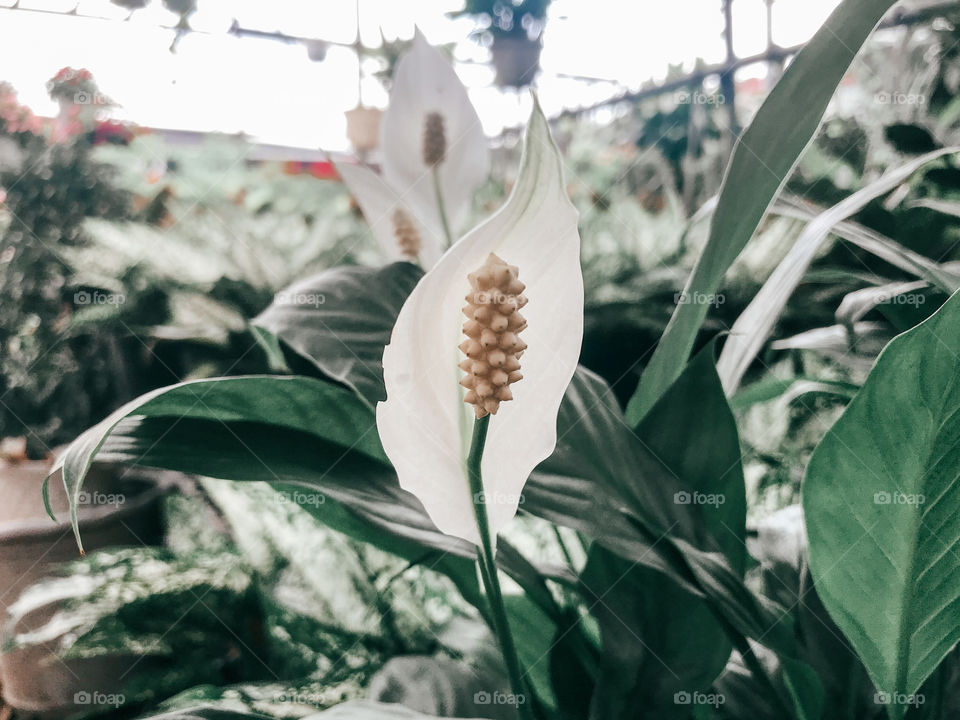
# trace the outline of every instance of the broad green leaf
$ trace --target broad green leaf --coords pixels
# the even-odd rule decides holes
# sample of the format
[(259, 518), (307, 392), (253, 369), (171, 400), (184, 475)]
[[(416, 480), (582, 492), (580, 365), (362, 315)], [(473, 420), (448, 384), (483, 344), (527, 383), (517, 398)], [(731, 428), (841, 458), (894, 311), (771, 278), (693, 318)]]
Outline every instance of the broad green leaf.
[(794, 647), (784, 610), (754, 595), (708, 533), (692, 505), (674, 503), (674, 494), (685, 490), (678, 480), (645, 450), (639, 438), (629, 429), (610, 388), (600, 378), (581, 368), (575, 375), (561, 407), (558, 423), (558, 445), (554, 456), (540, 464), (526, 485), (524, 510), (552, 522), (578, 530), (626, 560), (659, 571), (688, 592), (708, 600), (740, 632), (790, 656)]
[[(447, 574), (470, 602), (485, 611), (473, 564), (475, 549), (471, 544), (438, 531), (416, 498), (401, 489), (379, 445), (372, 411), (351, 391), (313, 378), (255, 376), (195, 381), (161, 389), (125, 406), (76, 440), (59, 461), (74, 513), (85, 473), (93, 459), (160, 468), (235, 481), (264, 481), (296, 497), (296, 490), (306, 487), (319, 492), (324, 502), (305, 502), (303, 506), (323, 523), (346, 534)], [(503, 541), (500, 564), (548, 614), (557, 611), (538, 571)]]
[(727, 393), (734, 394), (747, 370), (773, 329), (778, 318), (818, 252), (823, 242), (838, 223), (850, 217), (878, 197), (891, 191), (928, 163), (947, 154), (955, 154), (959, 148), (951, 147), (929, 153), (887, 171), (883, 175), (811, 220), (800, 234), (793, 246), (735, 322), (725, 343), (717, 365), (717, 369)]
[(82, 548), (76, 520), (77, 502), (85, 475), (93, 459), (155, 467), (232, 480), (264, 481), (290, 493), (305, 485), (321, 492), (325, 502), (302, 505), (322, 522), (357, 539), (370, 542), (414, 562), (423, 562), (450, 576), (470, 603), (481, 603), (469, 545), (436, 531), (417, 500), (399, 488), (379, 445), (372, 411), (352, 392), (313, 378), (256, 376), (194, 381), (159, 389), (132, 402), (80, 436), (66, 451), (55, 468), (62, 467), (78, 544)]
[(254, 326), (275, 336), (284, 345), (309, 362), (324, 376), (337, 381), (354, 390), (372, 407), (385, 398), (382, 361), (383, 351), (403, 302), (423, 275), (419, 266), (399, 261), (381, 268), (359, 267), (337, 267), (292, 285), (277, 294), (273, 303), (252, 322)]
[[(659, 573), (623, 560), (599, 545), (594, 545), (582, 581), (599, 600), (593, 607), (603, 634), (605, 671), (597, 688), (594, 711), (597, 717), (617, 718), (640, 703), (650, 718), (675, 716), (674, 693), (706, 690), (725, 665), (732, 648), (728, 635), (705, 602)], [(683, 486), (673, 500), (692, 505), (718, 546), (723, 549), (735, 571), (742, 573), (746, 555), (745, 537), (746, 495), (736, 426), (714, 366), (715, 343), (710, 343), (692, 362), (641, 423), (636, 432), (646, 448)], [(688, 451), (692, 444), (702, 449), (695, 454)]]
[[(879, 691), (899, 700), (915, 692), (960, 638), (960, 590), (955, 579), (960, 570), (960, 558), (955, 550), (960, 533), (960, 371), (960, 294), (954, 294), (939, 311), (915, 328), (895, 338), (880, 355), (866, 383), (816, 449), (808, 467), (802, 490), (813, 581), (827, 610), (855, 648)], [(900, 701), (887, 705), (889, 717), (899, 719), (908, 707)]]
[[(322, 493), (327, 502), (307, 507), (330, 526), (412, 560), (432, 565), (461, 584), (469, 570), (445, 563), (468, 562), (474, 548), (435, 529), (417, 501), (399, 488), (392, 470), (378, 456), (377, 449), (341, 445), (356, 436), (372, 413), (348, 391), (318, 381), (299, 378), (239, 378), (174, 386), (164, 402), (149, 395), (129, 418), (105, 423), (69, 450), (67, 460), (76, 464), (99, 447), (101, 460), (152, 466), (232, 480), (261, 480), (277, 486), (304, 485)], [(694, 594), (711, 597), (744, 633), (777, 647), (787, 647), (776, 612), (762, 605), (746, 588), (720, 552), (707, 552), (666, 534), (667, 528), (702, 545), (708, 541), (689, 506), (673, 504), (674, 480), (659, 474), (654, 461), (639, 454), (639, 442), (627, 427), (606, 384), (581, 369), (561, 410), (557, 468), (574, 463), (560, 475), (535, 474), (525, 491), (525, 508), (534, 514), (577, 529), (599, 539), (627, 559), (667, 571)], [(334, 426), (291, 415), (276, 426), (256, 398), (242, 398), (242, 382), (281, 402), (283, 382), (296, 389), (297, 401), (320, 416), (340, 414), (342, 420)], [(671, 524), (663, 529), (656, 520), (645, 530), (622, 510), (625, 502), (639, 510), (648, 507)], [(528, 571), (510, 566), (508, 553), (501, 553), (500, 563), (522, 586), (530, 586)], [(211, 397), (221, 388), (234, 397), (235, 407)], [(637, 467), (651, 482), (635, 483)], [(630, 486), (624, 500), (613, 488)], [(192, 402), (201, 384), (203, 403)], [(529, 596), (535, 601), (544, 594), (538, 591)], [(637, 466), (623, 464), (637, 456)]]
[[(833, 12), (823, 26), (797, 55), (768, 96), (748, 128), (738, 139), (724, 177), (706, 244), (684, 289), (687, 297), (716, 294), (727, 270), (754, 233), (775, 195), (783, 184), (816, 130), (831, 98), (857, 52), (869, 34), (895, 0), (844, 0)], [(650, 363), (641, 377), (639, 386), (628, 407), (627, 419), (634, 427), (679, 375), (685, 365), (709, 305), (692, 302), (678, 305)]]
[[(352, 450), (376, 460), (385, 461), (370, 414), (354, 396), (331, 385), (311, 378), (291, 377), (251, 376), (186, 382), (152, 391), (128, 403), (79, 436), (60, 457), (51, 471), (51, 475), (62, 469), (63, 480), (71, 508), (71, 518), (78, 545), (82, 549), (77, 517), (78, 500), (84, 478), (97, 452), (118, 423), (131, 415), (159, 417), (207, 419), (222, 424), (233, 422), (266, 423), (293, 431), (312, 433), (341, 448), (341, 452)], [(327, 409), (323, 414), (316, 412), (319, 405)], [(197, 451), (204, 451), (202, 443), (197, 442)], [(256, 458), (248, 458), (248, 462), (257, 462)]]
[[(703, 526), (730, 560), (736, 570), (743, 572), (746, 556), (746, 494), (738, 432), (714, 363), (715, 342), (711, 342), (695, 356), (678, 379), (637, 427), (637, 433), (648, 451), (679, 479), (686, 494), (678, 501), (689, 503), (698, 509)], [(701, 449), (697, 452), (689, 452), (692, 445)]]

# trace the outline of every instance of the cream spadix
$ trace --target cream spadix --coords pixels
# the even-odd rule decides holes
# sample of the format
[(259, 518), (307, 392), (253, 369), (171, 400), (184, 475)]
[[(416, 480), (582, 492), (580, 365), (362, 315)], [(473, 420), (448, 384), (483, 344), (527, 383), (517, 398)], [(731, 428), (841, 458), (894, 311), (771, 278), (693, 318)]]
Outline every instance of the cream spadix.
[[(535, 104), (526, 134), (520, 171), (510, 197), (498, 212), (455, 244), (422, 279), (401, 309), (383, 360), (387, 399), (377, 407), (377, 424), (383, 446), (397, 472), (401, 486), (418, 497), (439, 530), (480, 544), (465, 461), (478, 404), (491, 414), (481, 470), (491, 533), (494, 537), (517, 512), (524, 484), (534, 468), (553, 452), (556, 442), (556, 420), (560, 403), (577, 365), (583, 333), (583, 293), (576, 211), (566, 195), (561, 159), (539, 105)], [(496, 309), (496, 313), (464, 316), (465, 307)], [(490, 385), (476, 392), (481, 376)], [(518, 363), (522, 352), (523, 378), (520, 382)]]
[(519, 310), (528, 302), (523, 293), (525, 286), (518, 278), (518, 268), (509, 265), (492, 252), (481, 268), (467, 276), (472, 290), (465, 298), (467, 303), (462, 312), (467, 318), (462, 331), (468, 337), (459, 347), (466, 356), (459, 366), (466, 374), (459, 384), (468, 389), (463, 401), (473, 406), (477, 419), (497, 413), (500, 403), (514, 399), (509, 385), (522, 379), (519, 360), (527, 346), (518, 336), (527, 324)]

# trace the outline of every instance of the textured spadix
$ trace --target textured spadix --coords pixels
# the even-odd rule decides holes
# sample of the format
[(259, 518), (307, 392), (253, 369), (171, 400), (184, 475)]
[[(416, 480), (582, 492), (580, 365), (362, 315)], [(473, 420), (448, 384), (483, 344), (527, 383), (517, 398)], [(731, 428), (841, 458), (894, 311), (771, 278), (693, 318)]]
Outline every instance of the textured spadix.
[(527, 346), (518, 334), (526, 328), (526, 321), (519, 311), (528, 302), (523, 292), (526, 286), (519, 280), (517, 267), (510, 265), (491, 252), (481, 268), (467, 276), (472, 289), (465, 298), (463, 332), (467, 337), (459, 347), (466, 357), (458, 366), (466, 373), (459, 383), (468, 390), (463, 401), (473, 406), (477, 418), (497, 413), (501, 402), (513, 400), (510, 385), (522, 379), (520, 358)]
[(583, 287), (580, 267), (577, 213), (566, 195), (560, 156), (539, 106), (535, 105), (527, 131), (519, 176), (505, 206), (452, 247), (418, 284), (401, 310), (383, 360), (387, 399), (377, 406), (377, 424), (383, 446), (396, 469), (402, 486), (419, 498), (439, 530), (480, 544), (465, 464), (475, 412), (464, 400), (461, 344), (469, 338), (464, 332), (464, 298), (472, 291), (469, 275), (485, 265), (491, 253), (515, 268), (525, 284), (524, 329), (523, 380), (511, 386), (513, 399), (500, 405), (490, 424), (482, 465), (485, 498), (493, 536), (515, 515), (525, 482), (536, 465), (551, 454), (556, 444), (556, 419), (559, 405), (577, 365), (583, 330)]

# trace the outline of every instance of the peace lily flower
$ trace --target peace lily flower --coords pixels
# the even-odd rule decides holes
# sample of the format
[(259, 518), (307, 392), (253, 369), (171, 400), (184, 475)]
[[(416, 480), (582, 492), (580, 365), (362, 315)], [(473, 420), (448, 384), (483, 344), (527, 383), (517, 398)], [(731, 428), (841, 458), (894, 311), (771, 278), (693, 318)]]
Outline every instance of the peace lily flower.
[(419, 261), (427, 269), (433, 266), (454, 238), (469, 212), (473, 194), (489, 173), (489, 153), (480, 121), (463, 85), (442, 53), (428, 43), (418, 29), (411, 48), (398, 62), (394, 75), (389, 104), (381, 123), (382, 175), (378, 175), (366, 166), (338, 163), (338, 170), (359, 204), (387, 258)]
[[(553, 452), (556, 442), (556, 420), (561, 400), (576, 368), (583, 334), (583, 286), (579, 260), (578, 215), (566, 193), (560, 156), (539, 105), (535, 104), (528, 126), (519, 176), (503, 208), (456, 243), (422, 279), (402, 307), (383, 358), (387, 400), (377, 406), (377, 425), (384, 449), (396, 469), (401, 486), (418, 497), (436, 526), (442, 531), (481, 545), (474, 502), (485, 502), (492, 538), (515, 516), (525, 482), (533, 469)], [(490, 424), (480, 465), (484, 497), (473, 497), (466, 463), (475, 416)]]

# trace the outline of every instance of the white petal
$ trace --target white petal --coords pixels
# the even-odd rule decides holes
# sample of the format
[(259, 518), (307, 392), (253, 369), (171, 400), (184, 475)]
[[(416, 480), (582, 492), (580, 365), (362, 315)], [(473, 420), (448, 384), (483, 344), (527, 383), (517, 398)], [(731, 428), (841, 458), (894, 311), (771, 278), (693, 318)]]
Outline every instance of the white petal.
[(539, 106), (535, 104), (527, 132), (520, 173), (510, 198), (496, 214), (457, 243), (419, 283), (402, 308), (383, 358), (387, 400), (378, 404), (377, 419), (381, 440), (404, 488), (417, 496), (440, 531), (479, 543), (465, 466), (473, 420), (472, 410), (462, 401), (460, 368), (464, 297), (470, 289), (467, 274), (479, 268), (491, 252), (517, 267), (529, 302), (522, 311), (529, 324), (522, 336), (528, 347), (521, 359), (523, 379), (512, 386), (514, 400), (503, 403), (491, 420), (481, 468), (493, 537), (515, 515), (522, 489), (533, 468), (553, 452), (556, 442), (556, 420), (560, 402), (576, 368), (583, 334), (583, 294), (576, 212), (566, 194), (560, 157)]
[(416, 212), (405, 203), (401, 195), (397, 192), (379, 175), (364, 165), (349, 163), (335, 163), (335, 167), (351, 193), (357, 201), (387, 261), (408, 260), (402, 253), (394, 231), (393, 217), (397, 208), (402, 209), (414, 222), (421, 236), (422, 245), (419, 257), (422, 266), (428, 269), (436, 263), (443, 251), (445, 240), (437, 230), (428, 230), (426, 225)]
[(404, 199), (426, 222), (429, 227), (442, 230), (431, 170), (424, 162), (422, 154), (426, 116), (437, 111), (443, 116), (446, 141), (446, 158), (438, 167), (447, 215), (455, 235), (467, 218), (474, 192), (487, 178), (489, 171), (489, 151), (480, 121), (464, 87), (450, 64), (440, 51), (429, 44), (418, 30), (415, 35), (412, 47), (398, 62), (393, 78), (389, 104), (381, 123), (381, 142), (384, 176), (390, 184), (403, 191)]

